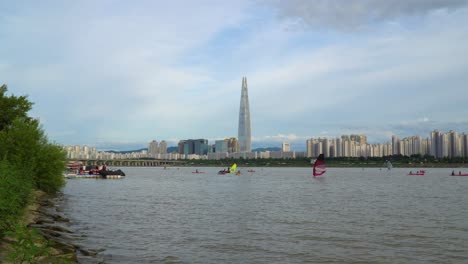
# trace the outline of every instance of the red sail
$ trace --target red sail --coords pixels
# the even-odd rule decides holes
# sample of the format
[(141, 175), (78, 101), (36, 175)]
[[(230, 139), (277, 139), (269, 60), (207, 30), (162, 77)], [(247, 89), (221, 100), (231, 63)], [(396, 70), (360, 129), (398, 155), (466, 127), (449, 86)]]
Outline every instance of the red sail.
[(324, 160), (324, 155), (322, 154), (320, 154), (318, 158), (316, 160), (314, 164), (313, 171), (314, 178), (315, 177), (320, 176), (324, 174), (326, 172), (326, 168)]

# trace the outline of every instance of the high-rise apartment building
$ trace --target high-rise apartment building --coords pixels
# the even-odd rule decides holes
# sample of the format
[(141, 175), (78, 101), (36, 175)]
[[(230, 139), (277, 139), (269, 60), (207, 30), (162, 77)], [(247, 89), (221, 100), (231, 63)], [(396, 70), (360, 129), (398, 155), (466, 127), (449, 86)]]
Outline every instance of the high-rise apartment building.
[(286, 142), (283, 142), (282, 145), (282, 151), (285, 152), (290, 152), (290, 144)]
[(461, 149), (462, 157), (468, 157), (468, 134), (463, 133), (461, 136)]
[(167, 142), (163, 140), (162, 140), (159, 145), (159, 154), (166, 154), (167, 152)]
[(152, 140), (149, 144), (148, 149), (148, 154), (149, 156), (154, 158), (159, 152), (158, 147), (158, 142), (156, 140)]
[(248, 96), (247, 81), (246, 77), (243, 77), (242, 82), (242, 87), (240, 103), (239, 118), (238, 134), (239, 152), (251, 152), (251, 129), (250, 118), (249, 101)]
[(350, 139), (351, 141), (355, 141), (361, 144), (367, 144), (367, 137), (364, 135), (350, 135)]

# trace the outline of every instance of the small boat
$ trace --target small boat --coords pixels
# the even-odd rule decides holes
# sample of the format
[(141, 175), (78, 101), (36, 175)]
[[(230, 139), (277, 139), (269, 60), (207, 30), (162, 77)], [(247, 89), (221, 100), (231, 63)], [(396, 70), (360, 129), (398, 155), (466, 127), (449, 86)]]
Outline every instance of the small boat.
[(124, 172), (119, 169), (117, 170), (100, 170), (99, 173), (100, 176), (105, 179), (111, 179), (122, 178), (126, 176)]
[(453, 173), (448, 176), (468, 176), (468, 174), (463, 174), (460, 172), (457, 174), (456, 174), (452, 172)]
[(191, 173), (196, 174), (202, 174), (206, 172), (199, 171), (195, 171)]
[(220, 172), (219, 170), (217, 174), (220, 175), (224, 175), (229, 173), (229, 170), (220, 170)]
[(423, 172), (419, 172), (413, 173), (411, 172), (407, 174), (410, 176), (424, 176), (425, 174), (424, 170)]
[(86, 173), (82, 174), (78, 173), (68, 173), (64, 174), (64, 177), (69, 179), (80, 178), (101, 178), (103, 177), (99, 174), (90, 174)]

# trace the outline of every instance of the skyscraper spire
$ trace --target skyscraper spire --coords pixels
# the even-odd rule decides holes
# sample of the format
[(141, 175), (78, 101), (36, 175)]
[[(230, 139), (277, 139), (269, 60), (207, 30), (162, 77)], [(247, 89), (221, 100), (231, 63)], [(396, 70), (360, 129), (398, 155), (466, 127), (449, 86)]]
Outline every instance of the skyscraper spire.
[(246, 77), (243, 77), (242, 82), (242, 87), (240, 104), (239, 117), (239, 121), (238, 132), (239, 152), (251, 152), (251, 133), (250, 118), (249, 101), (248, 96), (247, 81)]

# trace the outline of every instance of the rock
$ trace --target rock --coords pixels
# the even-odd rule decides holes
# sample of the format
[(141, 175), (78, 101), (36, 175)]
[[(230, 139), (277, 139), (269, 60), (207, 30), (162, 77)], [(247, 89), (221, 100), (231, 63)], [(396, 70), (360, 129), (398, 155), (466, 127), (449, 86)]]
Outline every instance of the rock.
[(96, 256), (98, 252), (94, 250), (90, 249), (86, 250), (87, 249), (82, 249), (82, 248), (78, 250), (85, 256)]
[(42, 214), (53, 219), (54, 221), (63, 222), (69, 222), (70, 220), (64, 216), (59, 214), (54, 214), (46, 212), (42, 212)]
[(69, 233), (69, 234), (73, 233), (73, 232), (63, 227), (54, 225), (55, 226), (47, 225), (43, 225), (38, 224), (34, 225), (31, 225), (31, 227), (35, 227), (37, 228), (50, 230), (65, 233)]
[(39, 225), (48, 224), (52, 224), (55, 222), (52, 220), (47, 218), (41, 217), (40, 217), (36, 219), (35, 224)]

